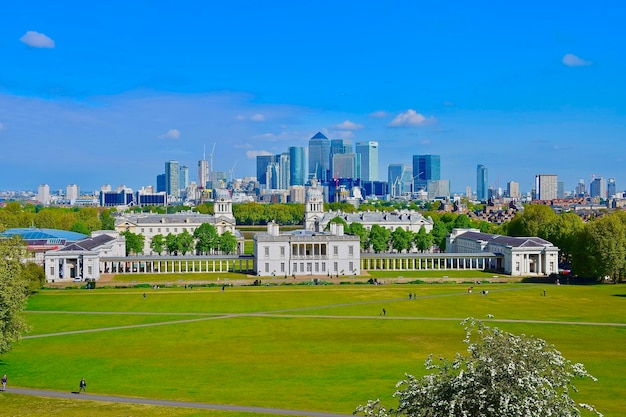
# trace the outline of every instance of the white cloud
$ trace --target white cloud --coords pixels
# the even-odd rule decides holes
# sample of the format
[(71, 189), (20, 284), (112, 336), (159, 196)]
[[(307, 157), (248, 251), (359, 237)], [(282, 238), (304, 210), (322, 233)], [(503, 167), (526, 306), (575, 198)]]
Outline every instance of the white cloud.
[(34, 31), (27, 31), (20, 39), (20, 41), (31, 47), (36, 48), (55, 48), (55, 42), (50, 38), (44, 34)]
[(176, 129), (169, 129), (166, 133), (158, 136), (159, 138), (164, 139), (179, 139), (181, 135), (180, 131)]
[(587, 60), (585, 60), (573, 54), (567, 54), (563, 56), (562, 61), (563, 64), (570, 67), (574, 67), (587, 66), (592, 64), (592, 62)]
[(383, 111), (375, 111), (377, 112), (370, 113), (369, 116), (375, 118), (384, 118), (388, 116), (389, 115), (387, 112)]
[(394, 127), (412, 127), (428, 125), (435, 123), (436, 119), (432, 116), (428, 118), (412, 109), (410, 109), (405, 112), (398, 114), (387, 126)]
[(337, 131), (332, 131), (329, 135), (329, 136), (338, 138), (347, 139), (351, 139), (355, 136), (353, 132), (348, 130), (344, 130), (344, 131), (339, 130)]
[(246, 152), (246, 157), (249, 159), (254, 159), (258, 156), (270, 155), (274, 155), (272, 153), (262, 150), (250, 150)]
[(250, 118), (251, 121), (260, 122), (265, 120), (265, 116), (262, 114), (259, 113), (252, 115)]
[(335, 129), (344, 130), (353, 130), (362, 129), (364, 126), (360, 124), (355, 123), (348, 120), (345, 120), (345, 121), (341, 123), (334, 126)]

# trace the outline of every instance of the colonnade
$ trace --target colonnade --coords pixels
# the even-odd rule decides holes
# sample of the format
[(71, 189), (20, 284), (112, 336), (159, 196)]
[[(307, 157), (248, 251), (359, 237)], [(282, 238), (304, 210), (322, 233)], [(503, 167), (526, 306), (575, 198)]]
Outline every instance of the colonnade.
[(477, 255), (462, 254), (454, 253), (456, 254), (426, 255), (413, 255), (391, 254), (388, 257), (383, 254), (370, 255), (366, 254), (361, 254), (361, 269), (368, 270), (404, 270), (408, 271), (423, 270), (474, 270), (497, 269), (499, 265), (497, 255)]
[(156, 258), (146, 259), (118, 258), (112, 259), (100, 258), (100, 272), (121, 274), (126, 273), (194, 273), (217, 272), (251, 272), (254, 270), (253, 259), (249, 257), (241, 257), (232, 259), (192, 259), (188, 258), (178, 259), (160, 259)]

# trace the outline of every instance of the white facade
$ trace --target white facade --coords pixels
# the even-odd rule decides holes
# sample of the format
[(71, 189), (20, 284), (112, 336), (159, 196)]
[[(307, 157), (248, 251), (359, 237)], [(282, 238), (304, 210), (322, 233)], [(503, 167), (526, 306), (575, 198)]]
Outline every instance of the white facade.
[(536, 176), (535, 183), (537, 200), (552, 200), (558, 198), (558, 179), (557, 175), (551, 174), (540, 174)]
[(446, 253), (491, 253), (503, 256), (501, 264), (497, 265), (498, 269), (503, 269), (504, 273), (514, 276), (545, 276), (558, 272), (559, 249), (551, 243), (538, 237), (514, 237), (482, 233), (477, 229), (453, 229), (452, 233), (446, 238)]
[(273, 276), (279, 277), (292, 276), (319, 276), (358, 275), (360, 271), (360, 241), (358, 236), (344, 235), (342, 224), (332, 224), (330, 233), (299, 230), (280, 234), (278, 225), (269, 222), (267, 232), (256, 234), (254, 240), (255, 267), (257, 275), (262, 277)]
[(74, 204), (74, 202), (78, 199), (80, 194), (79, 190), (79, 186), (75, 184), (71, 184), (66, 187), (66, 199), (70, 201), (70, 204)]
[(38, 186), (38, 192), (37, 197), (39, 202), (44, 205), (49, 205), (50, 201), (50, 189), (48, 184), (42, 184)]
[(91, 237), (71, 244), (61, 249), (46, 252), (44, 259), (45, 274), (47, 282), (55, 282), (72, 281), (76, 279), (84, 280), (89, 279), (97, 280), (100, 276), (100, 258), (105, 257), (121, 257), (125, 256), (125, 238), (114, 231), (97, 231), (92, 233)]

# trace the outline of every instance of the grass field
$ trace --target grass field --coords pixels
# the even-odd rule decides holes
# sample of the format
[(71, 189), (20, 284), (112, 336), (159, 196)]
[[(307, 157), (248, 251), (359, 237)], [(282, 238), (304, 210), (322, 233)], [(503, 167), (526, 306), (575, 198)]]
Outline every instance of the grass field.
[[(8, 373), (11, 386), (67, 391), (76, 390), (79, 378), (86, 377), (91, 393), (252, 406), (321, 411), (350, 414), (357, 405), (378, 397), (390, 404), (395, 384), (406, 372), (424, 375), (423, 363), (429, 353), (445, 357), (464, 350), (461, 320), (469, 316), (483, 318), (493, 313), (496, 326), (509, 331), (535, 335), (555, 345), (570, 360), (583, 362), (599, 382), (583, 381), (577, 384), (581, 391), (574, 399), (594, 404), (607, 416), (622, 416), (626, 391), (622, 378), (626, 371), (626, 326), (626, 289), (622, 286), (545, 286), (533, 284), (481, 284), (469, 295), (466, 284), (435, 284), (403, 285), (390, 284), (377, 286), (363, 285), (248, 287), (173, 289), (46, 290), (30, 298), (27, 317), (33, 331), (9, 353), (0, 357), (0, 373)], [(36, 398), (7, 394), (2, 404), (3, 415), (58, 415), (40, 413), (45, 404), (67, 416), (102, 415), (127, 416), (251, 416), (256, 414), (200, 411)], [(408, 292), (416, 294), (416, 299), (408, 300)], [(490, 290), (487, 296), (480, 295), (479, 290)]]

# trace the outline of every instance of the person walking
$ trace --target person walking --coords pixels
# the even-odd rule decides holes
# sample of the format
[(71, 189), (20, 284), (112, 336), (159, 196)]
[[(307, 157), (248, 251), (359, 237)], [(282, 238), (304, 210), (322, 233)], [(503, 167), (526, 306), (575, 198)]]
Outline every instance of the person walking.
[(6, 389), (7, 380), (7, 376), (8, 375), (4, 374), (1, 379), (2, 385), (1, 391), (5, 391)]
[(82, 378), (79, 385), (79, 393), (81, 392), (85, 392), (86, 394), (86, 388), (87, 384), (86, 383), (85, 378)]

